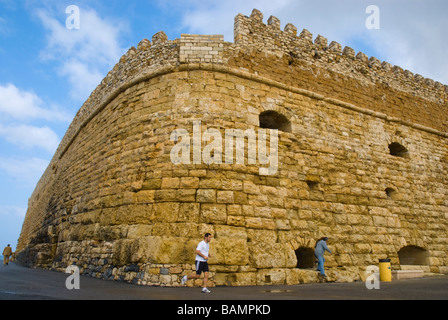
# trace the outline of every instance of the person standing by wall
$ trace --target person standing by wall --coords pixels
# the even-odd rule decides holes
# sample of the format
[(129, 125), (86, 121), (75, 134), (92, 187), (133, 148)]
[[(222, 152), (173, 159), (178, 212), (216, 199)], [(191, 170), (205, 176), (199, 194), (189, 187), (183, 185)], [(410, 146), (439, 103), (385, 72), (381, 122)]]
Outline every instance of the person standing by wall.
[(11, 249), (10, 244), (8, 244), (7, 247), (4, 248), (2, 255), (4, 256), (3, 260), (3, 264), (6, 265), (8, 265), (10, 257), (12, 254), (12, 247)]
[(207, 289), (207, 284), (209, 275), (209, 271), (208, 260), (210, 258), (209, 249), (209, 244), (211, 240), (212, 236), (210, 233), (205, 233), (204, 240), (200, 242), (196, 249), (196, 272), (189, 275), (185, 275), (182, 279), (180, 284), (184, 285), (188, 279), (198, 279), (203, 271), (204, 272), (204, 276), (202, 293), (210, 293), (210, 290)]
[(332, 253), (327, 246), (327, 243), (328, 237), (324, 237), (322, 238), (321, 238), (316, 242), (314, 254), (318, 261), (318, 266), (317, 268), (319, 272), (320, 270), (320, 275), (323, 277), (327, 277), (325, 273), (324, 266), (325, 259), (324, 258), (324, 254), (326, 250), (330, 253)]

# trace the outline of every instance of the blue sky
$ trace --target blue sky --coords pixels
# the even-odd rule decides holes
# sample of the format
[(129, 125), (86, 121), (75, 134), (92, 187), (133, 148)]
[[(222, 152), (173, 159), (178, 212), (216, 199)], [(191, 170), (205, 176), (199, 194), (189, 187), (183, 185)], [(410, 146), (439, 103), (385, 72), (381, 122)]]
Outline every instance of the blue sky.
[[(233, 41), (233, 19), (239, 12), (249, 16), (254, 7), (264, 13), (265, 23), (271, 14), (281, 19), (282, 28), (288, 23), (293, 23), (301, 31), (304, 27), (312, 33), (314, 38), (319, 34), (366, 54), (448, 85), (448, 61), (446, 57), (448, 46), (446, 39), (448, 2), (444, 0), (338, 0), (304, 1), (300, 0), (256, 1), (249, 0), (205, 1), (196, 0), (146, 1), (91, 0), (87, 1), (11, 0), (0, 0), (0, 247), (10, 243), (15, 249), (27, 207), (27, 202), (37, 182), (44, 171), (75, 114), (89, 95), (130, 47), (162, 30), (172, 39), (179, 38), (181, 33), (223, 34), (226, 41)], [(367, 5), (374, 4), (380, 9), (380, 29), (371, 31), (365, 27)], [(76, 5), (80, 10), (80, 30), (70, 30), (66, 28), (67, 6)]]

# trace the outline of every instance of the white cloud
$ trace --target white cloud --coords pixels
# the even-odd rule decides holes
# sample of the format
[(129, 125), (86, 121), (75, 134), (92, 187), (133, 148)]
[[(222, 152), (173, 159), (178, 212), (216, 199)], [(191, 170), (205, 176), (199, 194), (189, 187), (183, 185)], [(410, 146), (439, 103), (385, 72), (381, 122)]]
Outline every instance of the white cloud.
[(120, 33), (127, 27), (121, 22), (109, 21), (100, 17), (94, 10), (85, 8), (80, 8), (80, 12), (81, 28), (78, 30), (74, 29), (70, 30), (66, 28), (65, 21), (62, 23), (55, 18), (47, 11), (41, 9), (37, 11), (38, 16), (44, 26), (49, 32), (47, 39), (47, 47), (41, 53), (42, 60), (55, 60), (59, 62), (59, 74), (68, 78), (69, 82), (72, 87), (71, 94), (74, 99), (82, 101), (86, 99), (101, 80), (118, 60), (125, 50), (120, 47), (119, 40)]
[[(56, 149), (60, 140), (57, 134), (49, 127), (42, 124), (42, 122), (63, 122), (68, 123), (71, 118), (68, 114), (60, 110), (60, 108), (54, 105), (46, 107), (44, 102), (39, 96), (32, 92), (20, 89), (11, 83), (4, 86), (0, 86), (0, 137), (22, 149), (40, 148), (52, 154)], [(27, 122), (38, 121), (38, 125)]]
[(32, 148), (36, 147), (44, 149), (50, 153), (54, 153), (60, 141), (58, 136), (53, 130), (48, 127), (39, 127), (28, 125), (4, 126), (0, 124), (0, 136), (3, 136), (5, 140), (18, 146), (21, 148)]
[(7, 84), (4, 86), (0, 85), (0, 115), (2, 115), (3, 120), (7, 117), (18, 120), (23, 120), (23, 121), (35, 119), (44, 119), (50, 121), (60, 121), (67, 122), (71, 119), (69, 116), (54, 105), (50, 107), (50, 109), (43, 107), (44, 103), (41, 98), (36, 95), (35, 93), (22, 90), (11, 84)]
[(72, 85), (71, 92), (72, 97), (88, 97), (95, 87), (99, 85), (104, 76), (99, 70), (91, 69), (88, 64), (80, 61), (75, 60), (71, 60), (63, 63), (60, 74), (67, 77)]
[(448, 50), (448, 43), (445, 39), (445, 34), (448, 29), (448, 21), (445, 14), (448, 10), (448, 1), (436, 0), (430, 2), (416, 1), (404, 1), (402, 0), (394, 2), (382, 2), (380, 6), (381, 12), (381, 30), (377, 34), (372, 33), (370, 38), (379, 51), (383, 52), (387, 61), (400, 66), (411, 71), (444, 83), (448, 85), (448, 62), (446, 58), (446, 53)]
[(0, 158), (0, 172), (3, 171), (2, 176), (6, 176), (10, 178), (14, 181), (16, 187), (18, 185), (24, 187), (31, 188), (35, 186), (46, 169), (50, 161), (44, 159), (36, 158), (7, 157), (9, 158)]

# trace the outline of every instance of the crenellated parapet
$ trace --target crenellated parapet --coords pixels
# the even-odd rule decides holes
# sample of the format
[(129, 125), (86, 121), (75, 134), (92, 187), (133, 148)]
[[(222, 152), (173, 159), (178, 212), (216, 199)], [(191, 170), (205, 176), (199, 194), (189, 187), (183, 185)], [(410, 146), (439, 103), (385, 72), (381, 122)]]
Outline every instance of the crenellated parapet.
[(404, 70), (398, 66), (393, 66), (387, 62), (382, 62), (374, 57), (369, 57), (361, 52), (356, 53), (353, 48), (345, 47), (335, 41), (329, 43), (328, 39), (319, 34), (313, 41), (313, 36), (306, 28), (298, 34), (296, 27), (289, 22), (281, 31), (280, 20), (273, 16), (269, 17), (266, 25), (263, 21), (263, 14), (255, 8), (249, 17), (239, 13), (235, 18), (234, 31), (234, 41), (236, 46), (246, 50), (251, 48), (280, 56), (289, 55), (294, 58), (346, 75), (357, 78), (362, 81), (374, 83), (378, 82), (387, 83), (399, 90), (418, 95), (437, 103), (446, 104), (448, 93), (448, 86), (441, 83), (414, 73), (408, 70)]

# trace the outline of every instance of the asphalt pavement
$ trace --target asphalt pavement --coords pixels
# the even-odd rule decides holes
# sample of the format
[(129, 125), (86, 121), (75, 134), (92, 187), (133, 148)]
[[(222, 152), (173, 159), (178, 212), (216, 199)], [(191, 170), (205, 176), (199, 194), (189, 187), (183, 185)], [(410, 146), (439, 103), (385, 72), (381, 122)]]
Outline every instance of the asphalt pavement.
[(211, 294), (203, 294), (199, 287), (165, 287), (141, 286), (115, 281), (109, 281), (82, 276), (79, 279), (79, 289), (68, 290), (65, 283), (70, 275), (65, 273), (47, 270), (25, 268), (11, 262), (8, 266), (0, 265), (0, 300), (127, 300), (210, 301), (216, 300), (225, 301), (314, 300), (448, 300), (448, 276), (445, 275), (380, 283), (380, 289), (367, 289), (365, 282), (343, 283), (319, 283), (295, 285), (252, 286), (244, 287), (218, 287), (210, 288)]

